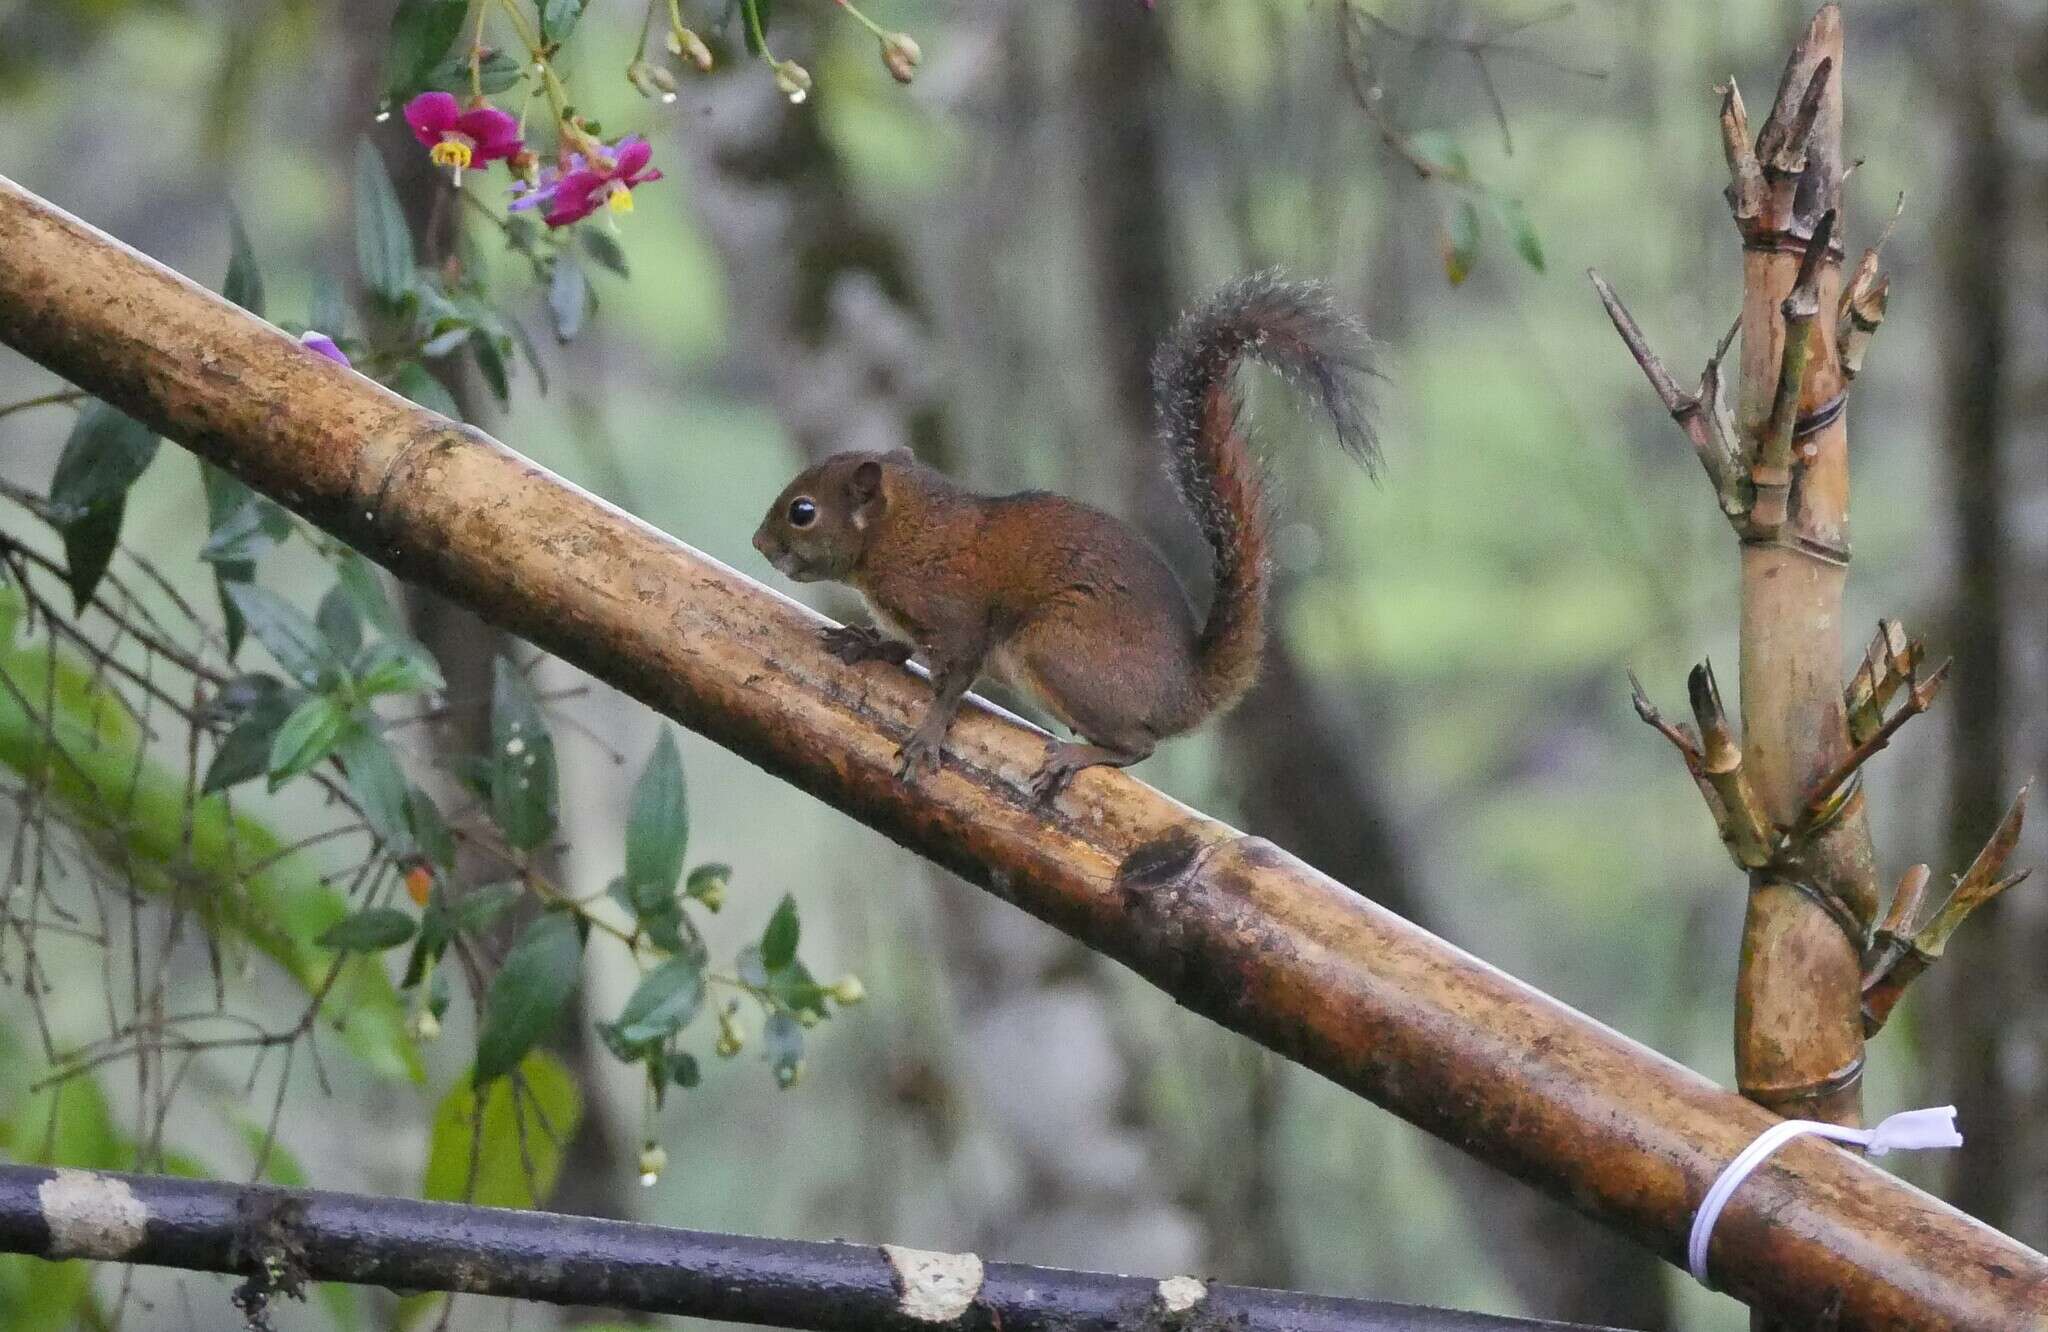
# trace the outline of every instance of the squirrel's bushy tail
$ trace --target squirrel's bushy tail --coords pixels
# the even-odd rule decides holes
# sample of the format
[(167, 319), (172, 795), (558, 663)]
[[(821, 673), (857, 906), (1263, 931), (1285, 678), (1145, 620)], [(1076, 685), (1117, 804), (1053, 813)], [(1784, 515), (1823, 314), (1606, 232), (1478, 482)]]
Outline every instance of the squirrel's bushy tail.
[(1195, 516), (1213, 553), (1214, 600), (1197, 644), (1196, 697), (1187, 701), (1191, 716), (1173, 718), (1162, 733), (1182, 729), (1238, 700), (1258, 674), (1264, 645), (1270, 533), (1259, 470), (1240, 428), (1242, 405), (1232, 382), (1240, 361), (1257, 360), (1313, 394), (1330, 417), (1339, 443), (1372, 473), (1379, 455), (1357, 378), (1368, 371), (1368, 339), (1358, 322), (1338, 312), (1322, 284), (1289, 280), (1271, 270), (1236, 280), (1185, 317), (1153, 362), (1155, 402), (1173, 480)]

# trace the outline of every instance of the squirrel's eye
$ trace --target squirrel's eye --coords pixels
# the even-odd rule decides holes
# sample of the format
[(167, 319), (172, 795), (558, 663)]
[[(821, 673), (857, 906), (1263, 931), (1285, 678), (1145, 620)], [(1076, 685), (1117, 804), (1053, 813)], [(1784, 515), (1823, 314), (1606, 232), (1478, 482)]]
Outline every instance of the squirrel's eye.
[(790, 502), (787, 513), (788, 521), (792, 527), (804, 528), (813, 524), (817, 517), (817, 506), (810, 497), (798, 497)]

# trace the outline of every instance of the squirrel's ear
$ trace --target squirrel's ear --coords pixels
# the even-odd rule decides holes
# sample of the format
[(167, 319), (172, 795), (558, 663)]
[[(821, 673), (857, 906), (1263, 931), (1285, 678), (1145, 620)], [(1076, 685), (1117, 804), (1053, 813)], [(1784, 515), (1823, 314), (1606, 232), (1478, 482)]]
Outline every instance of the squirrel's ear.
[(866, 505), (880, 494), (882, 479), (882, 466), (877, 460), (869, 459), (857, 465), (850, 475), (847, 485), (848, 496), (855, 506)]

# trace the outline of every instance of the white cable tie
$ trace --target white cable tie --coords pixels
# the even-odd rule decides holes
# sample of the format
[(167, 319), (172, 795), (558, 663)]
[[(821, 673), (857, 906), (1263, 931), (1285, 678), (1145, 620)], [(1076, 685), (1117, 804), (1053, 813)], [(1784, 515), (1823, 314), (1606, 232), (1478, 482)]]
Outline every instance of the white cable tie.
[(1693, 1222), (1687, 1245), (1688, 1268), (1696, 1280), (1711, 1287), (1707, 1272), (1708, 1248), (1715, 1224), (1733, 1193), (1764, 1160), (1796, 1137), (1812, 1135), (1861, 1146), (1869, 1156), (1880, 1156), (1895, 1150), (1917, 1150), (1961, 1147), (1963, 1139), (1954, 1126), (1955, 1106), (1899, 1111), (1868, 1130), (1809, 1120), (1783, 1120), (1763, 1132), (1727, 1165), (1707, 1192)]

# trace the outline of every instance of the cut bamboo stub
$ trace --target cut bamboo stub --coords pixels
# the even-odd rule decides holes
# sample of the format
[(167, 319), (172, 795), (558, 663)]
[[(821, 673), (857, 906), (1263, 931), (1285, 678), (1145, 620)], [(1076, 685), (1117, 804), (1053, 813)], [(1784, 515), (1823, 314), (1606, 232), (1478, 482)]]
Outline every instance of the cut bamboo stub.
[[(412, 405), (0, 178), (0, 340), (233, 472), (403, 575), (452, 597), (1131, 967), (1189, 1007), (1255, 1039), (1678, 1261), (1694, 1207), (1720, 1169), (1773, 1120), (1770, 1114), (1395, 917), (1270, 845), (1203, 818), (1120, 772), (1085, 772), (1051, 812), (1036, 807), (1025, 789), (1043, 754), (1042, 736), (979, 705), (953, 727), (945, 770), (912, 790), (893, 778), (895, 747), (929, 705), (929, 687), (903, 670), (841, 666), (818, 644), (819, 617), (566, 483), (483, 434)], [(2048, 1260), (1837, 1148), (1803, 1142), (1747, 1182), (1717, 1227), (1712, 1259), (1716, 1284), (1752, 1304), (1809, 1319), (1839, 1299), (1842, 1330), (1934, 1326), (2048, 1332)]]

